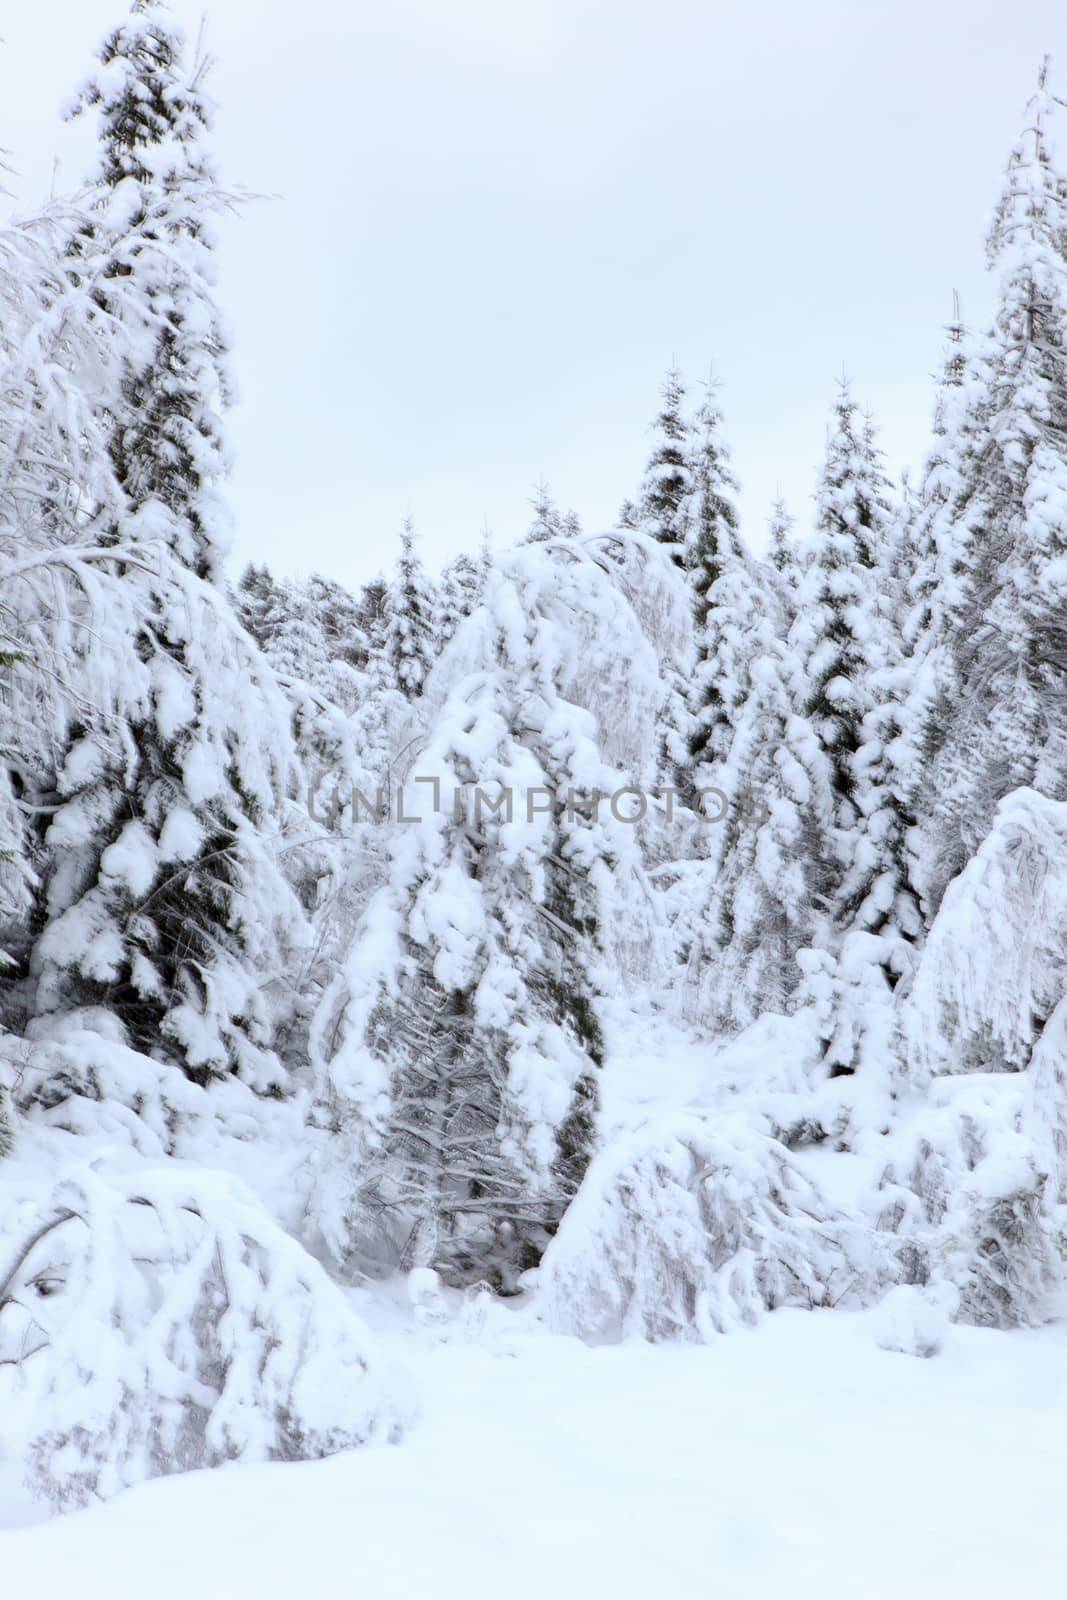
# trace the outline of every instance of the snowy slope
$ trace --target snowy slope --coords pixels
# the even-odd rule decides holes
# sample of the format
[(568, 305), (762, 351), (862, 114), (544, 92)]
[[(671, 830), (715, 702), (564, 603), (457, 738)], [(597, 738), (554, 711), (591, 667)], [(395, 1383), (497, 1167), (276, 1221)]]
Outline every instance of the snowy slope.
[(624, 1346), (597, 1349), (529, 1330), (527, 1318), (497, 1309), (475, 1343), (395, 1326), (383, 1340), (414, 1376), (424, 1414), (404, 1446), (365, 1449), (315, 1464), (235, 1468), (149, 1483), (100, 1509), (0, 1534), (6, 1592), (53, 1600), (142, 1600), (148, 1573), (154, 1600), (289, 1600), (294, 1594), (471, 1600), (604, 1596), (606, 1600), (754, 1600), (893, 1596), (1046, 1597), (1062, 1592), (1062, 1449), (1067, 1403), (1067, 1333), (1002, 1334), (955, 1327), (940, 1358), (923, 1362), (877, 1348), (877, 1315), (778, 1313), (757, 1329), (704, 1348)]

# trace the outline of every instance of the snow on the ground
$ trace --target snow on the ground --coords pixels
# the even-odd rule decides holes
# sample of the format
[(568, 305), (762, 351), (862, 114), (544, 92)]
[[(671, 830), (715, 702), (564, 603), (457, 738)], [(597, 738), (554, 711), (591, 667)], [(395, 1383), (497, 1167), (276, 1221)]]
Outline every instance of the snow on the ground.
[[(422, 1415), (403, 1445), (371, 1447), (312, 1464), (237, 1467), (150, 1482), (95, 1510), (0, 1533), (4, 1593), (61, 1600), (292, 1600), (293, 1596), (458, 1600), (632, 1600), (867, 1600), (959, 1596), (1044, 1600), (1062, 1592), (1063, 1439), (1067, 1428), (1067, 1331), (1003, 1334), (951, 1327), (942, 1353), (926, 1361), (878, 1348), (878, 1314), (779, 1312), (757, 1329), (702, 1347), (592, 1347), (532, 1329), (528, 1315), (491, 1307), (483, 1330), (403, 1326), (407, 1311), (378, 1300), (379, 1337), (413, 1377)], [(374, 1318), (375, 1301), (364, 1294), (359, 1309)]]

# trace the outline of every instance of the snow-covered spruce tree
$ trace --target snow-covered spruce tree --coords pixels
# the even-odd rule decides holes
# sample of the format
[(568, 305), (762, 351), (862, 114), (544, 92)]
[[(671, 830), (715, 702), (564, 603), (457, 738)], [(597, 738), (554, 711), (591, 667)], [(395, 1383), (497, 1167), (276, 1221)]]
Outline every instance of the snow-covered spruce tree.
[[(934, 439), (917, 487), (904, 498), (899, 511), (898, 547), (903, 591), (900, 634), (903, 651), (904, 686), (900, 728), (895, 750), (901, 804), (916, 818), (931, 813), (930, 769), (955, 703), (954, 659), (947, 620), (951, 615), (957, 575), (954, 560), (954, 511), (962, 489), (961, 465), (966, 456), (970, 407), (964, 385), (967, 377), (966, 330), (959, 319), (958, 300), (939, 381), (933, 420)], [(912, 876), (927, 920), (927, 865), (916, 828), (912, 835)]]
[(442, 646), (450, 641), (465, 618), (470, 615), (481, 601), (491, 564), (490, 550), (486, 538), (476, 556), (462, 552), (444, 567), (438, 587), (438, 613), (436, 621), (436, 634)]
[[(753, 602), (735, 609), (744, 624), (746, 679), (741, 683), (719, 784), (732, 801), (721, 833), (719, 865), (694, 946), (699, 970), (690, 969), (703, 1018), (717, 1027), (743, 1027), (764, 1009), (784, 1007), (795, 996), (816, 1007), (831, 1072), (849, 1072), (866, 1053), (852, 1010), (869, 1011), (871, 981), (853, 943), (838, 962), (843, 938), (863, 934), (862, 955), (883, 970), (877, 982), (886, 999), (905, 963), (899, 944), (920, 931), (905, 850), (907, 820), (898, 803), (893, 770), (898, 655), (892, 644), (894, 617), (881, 607), (875, 560), (889, 508), (870, 429), (856, 426), (856, 406), (843, 385), (820, 490), (816, 549), (800, 585), (797, 608), (784, 646), (776, 636), (780, 610), (774, 595), (760, 608), (757, 585), (750, 585)], [(804, 988), (797, 955), (811, 945), (825, 954), (806, 962)]]
[(532, 545), (501, 562), (491, 579), (485, 605), (463, 627), (479, 641), (462, 652), (479, 663), (448, 695), (404, 793), (415, 806), (414, 778), (436, 780), (438, 809), (430, 808), (427, 784), (420, 823), (398, 828), (389, 880), (370, 907), (348, 965), (321, 1008), (316, 1039), (326, 1110), (345, 1139), (345, 1169), (324, 1183), (319, 1212), (326, 1239), (340, 1257), (379, 1271), (400, 1265), (435, 1265), (454, 1283), (486, 1277), (505, 1287), (537, 1259), (579, 1182), (593, 1147), (602, 1041), (597, 1009), (606, 975), (606, 956), (637, 865), (633, 829), (588, 796), (611, 794), (624, 780), (602, 760), (594, 717), (566, 695), (590, 625), (619, 641), (625, 611), (593, 564), (568, 562)]
[[(780, 1001), (781, 981), (770, 981), (762, 995), (763, 977), (754, 970), (740, 978), (759, 948), (761, 973), (766, 977), (782, 957), (772, 926), (785, 926), (773, 905), (766, 904), (749, 877), (751, 847), (765, 816), (773, 753), (784, 734), (789, 698), (779, 653), (780, 606), (771, 587), (741, 541), (730, 491), (735, 488), (721, 436), (721, 413), (711, 385), (692, 427), (688, 472), (691, 488), (682, 505), (686, 575), (692, 599), (695, 660), (682, 694), (683, 716), (668, 716), (668, 752), (676, 756), (672, 774), (684, 801), (704, 813), (697, 848), (706, 865), (695, 881), (696, 895), (677, 921), (686, 967), (687, 1005), (701, 1021), (717, 1027), (750, 1020), (753, 1011)], [(738, 927), (737, 914), (744, 923), (758, 905), (767, 925)], [(675, 723), (684, 729), (684, 741), (672, 736)], [(732, 979), (724, 983), (726, 969), (736, 958)], [(777, 882), (769, 893), (778, 898), (784, 885)], [(710, 797), (700, 806), (696, 797), (702, 790)], [(794, 913), (786, 906), (786, 924)]]
[(893, 1131), (889, 1160), (880, 1182), (884, 1202), (879, 1227), (900, 1237), (908, 1279), (951, 1294), (957, 1320), (994, 1328), (1039, 1325), (1058, 1313), (1063, 1281), (1063, 1211), (1056, 1203), (1056, 1180), (1048, 1146), (1027, 1114), (1025, 1086), (1015, 1075), (945, 1077), (929, 1087), (920, 1113)]
[(157, 609), (157, 618), (140, 624), (137, 644), (148, 653), (139, 679), (127, 682), (110, 732), (78, 723), (57, 780), (61, 801), (44, 840), (52, 862), (43, 903), (44, 924), (33, 953), (38, 1017), (101, 1004), (120, 1018), (131, 1041), (147, 1053), (164, 1052), (199, 1080), (234, 1069), (258, 1089), (277, 1088), (281, 1073), (271, 1045), (270, 990), (283, 983), (289, 941), (299, 936), (300, 916), (277, 857), (278, 827), (294, 768), (288, 709), (265, 662), (235, 623), (222, 597), (175, 567), (164, 585), (153, 580), (142, 597)]
[(971, 1072), (1020, 1072), (1026, 1068), (1043, 1027), (1063, 995), (1062, 952), (1067, 934), (1067, 804), (1025, 787), (1010, 794), (999, 805), (993, 826), (962, 873), (950, 883), (932, 926), (904, 1011), (911, 1069), (921, 1085), (929, 1076)]
[(673, 766), (679, 786), (688, 798), (702, 785), (714, 785), (730, 748), (734, 718), (745, 692), (750, 645), (746, 637), (752, 609), (759, 609), (754, 567), (742, 545), (732, 495), (738, 488), (729, 468), (729, 454), (721, 435), (722, 415), (714, 385), (710, 385), (690, 428), (686, 465), (687, 491), (679, 506), (685, 571), (693, 605), (695, 661), (685, 692), (684, 748), (677, 750)]
[[(358, 602), (342, 585), (317, 573), (306, 579), (269, 579), (269, 589), (261, 595), (245, 587), (238, 592), (244, 598), (239, 611), (284, 686), (299, 682), (326, 696), (348, 711), (353, 711), (361, 695), (365, 667), (369, 656), (369, 643), (362, 627)], [(261, 583), (250, 568), (241, 582)]]
[(101, 314), (143, 335), (127, 342), (118, 383), (91, 396), (111, 481), (117, 488), (101, 538), (116, 545), (137, 541), (143, 558), (119, 564), (113, 620), (133, 665), (116, 680), (111, 718), (72, 717), (57, 767), (58, 804), (45, 840), (51, 867), (39, 899), (40, 933), (33, 952), (37, 1013), (50, 1015), (88, 1004), (109, 1007), (141, 1050), (163, 1050), (200, 1079), (235, 1068), (261, 1089), (279, 1083), (266, 996), (285, 970), (284, 942), (300, 924), (273, 842), (294, 768), (287, 709), (271, 673), (215, 583), (222, 546), (218, 486), (224, 456), (216, 410), (222, 381), (205, 218), (222, 201), (200, 145), (207, 118), (196, 68), (190, 80), (183, 71), (180, 34), (164, 12), (146, 0), (103, 47), (103, 68), (81, 98), (100, 112), (101, 170), (89, 197), (89, 221), (73, 235), (65, 269), (78, 283), (88, 283)]
[(943, 576), (942, 546), (945, 538), (944, 522), (959, 494), (961, 485), (959, 470), (960, 394), (967, 372), (966, 341), (967, 331), (960, 319), (958, 301), (955, 296), (955, 320), (947, 326), (948, 340), (940, 373), (933, 415), (934, 441), (924, 463), (921, 480), (902, 512), (900, 546), (904, 561), (905, 606), (902, 632), (906, 650), (915, 658), (923, 656), (936, 639)]
[(424, 570), (416, 548), (414, 524), (410, 518), (405, 518), (401, 534), (401, 553), (386, 595), (384, 635), (381, 652), (384, 666), (396, 687), (411, 701), (421, 695), (436, 655), (437, 645), (435, 630), (437, 603), (433, 585)]
[[(682, 503), (690, 488), (688, 469), (688, 425), (683, 409), (686, 391), (680, 372), (672, 367), (668, 372), (661, 391), (661, 407), (651, 427), (655, 441), (639, 488), (636, 505), (632, 513), (636, 526), (649, 536), (673, 547), (672, 554), (676, 564), (682, 567), (684, 535), (680, 519)], [(625, 507), (622, 514), (625, 527), (627, 514)]]
[(291, 706), (293, 734), (303, 781), (302, 805), (294, 807), (285, 831), (286, 871), (312, 924), (315, 937), (291, 976), (292, 1012), (283, 1043), (287, 1057), (305, 1060), (306, 1023), (343, 957), (370, 896), (383, 880), (387, 832), (380, 824), (391, 803), (398, 754), (421, 723), (410, 702), (396, 685), (391, 664), (379, 640), (373, 646), (364, 629), (365, 608), (339, 585), (316, 574), (307, 580), (280, 580), (263, 624), (264, 650)]
[(789, 641), (802, 666), (805, 690), (803, 711), (827, 760), (836, 801), (836, 824), (845, 833), (855, 827), (855, 757), (862, 741), (862, 719), (868, 707), (872, 672), (885, 664), (884, 629), (879, 614), (879, 597), (873, 580), (889, 518), (888, 487), (868, 427), (859, 425), (858, 408), (842, 379), (816, 501), (816, 546)]
[(241, 623), (260, 647), (264, 647), (268, 635), (267, 618), (273, 611), (279, 591), (279, 586), (266, 564), (257, 564), (249, 562), (241, 573), (234, 595), (234, 606)]
[(533, 519), (522, 542), (542, 543), (564, 536), (564, 518), (553, 497), (548, 483), (542, 478), (535, 486), (533, 497), (530, 502), (533, 513)]
[(768, 525), (768, 534), (765, 560), (773, 575), (772, 584), (778, 596), (786, 629), (791, 624), (795, 613), (802, 570), (802, 566), (794, 535), (795, 519), (789, 512), (783, 500), (779, 497), (774, 503)]
[(827, 768), (832, 799), (831, 825), (820, 845), (816, 872), (827, 920), (820, 940), (826, 956), (805, 961), (807, 983), (799, 998), (812, 1003), (821, 1019), (826, 1061), (832, 1074), (850, 1073), (883, 1049), (890, 1035), (890, 993), (909, 966), (911, 948), (923, 929), (910, 852), (912, 817), (907, 801), (907, 774), (903, 769), (909, 676), (903, 650), (901, 598), (896, 574), (888, 488), (869, 415), (860, 430), (847, 386), (843, 383), (818, 500), (818, 545), (801, 590), (801, 601), (789, 638), (802, 656), (806, 701), (802, 711)]
[(41, 834), (56, 800), (56, 772), (71, 715), (106, 729), (114, 714), (121, 685), (142, 670), (133, 645), (134, 619), (129, 593), (114, 581), (121, 552), (112, 553), (111, 535), (124, 500), (109, 455), (110, 419), (97, 406), (97, 394), (117, 391), (129, 343), (141, 330), (135, 307), (121, 320), (102, 305), (91, 280), (71, 270), (64, 245), (86, 222), (79, 208), (59, 202), (0, 233), (0, 700), (4, 728), (0, 737), (0, 804), (5, 832), (0, 842), (0, 943), (11, 957), (1, 982), (4, 1022), (18, 1027), (25, 997), (19, 987), (32, 940), (35, 901), (43, 865)]
[(969, 365), (963, 390), (965, 433), (956, 443), (959, 479), (951, 505), (951, 544), (942, 554), (942, 625), (953, 690), (951, 703), (933, 705), (932, 759), (922, 820), (925, 891), (933, 912), (949, 880), (960, 871), (989, 829), (998, 800), (1021, 784), (1059, 795), (1067, 768), (1067, 736), (1060, 685), (1067, 652), (1064, 635), (1067, 464), (1067, 184), (1055, 166), (1051, 129), (1055, 106), (1045, 63), (1022, 135), (1012, 151), (989, 242), (990, 264), (1001, 274), (994, 326)]
[(226, 335), (213, 295), (216, 280), (214, 219), (232, 200), (220, 187), (207, 142), (214, 110), (203, 89), (209, 61), (188, 62), (184, 34), (161, 0), (134, 0), (130, 16), (104, 41), (99, 54), (101, 66), (78, 94), (71, 115), (96, 112), (99, 162), (88, 199), (90, 222), (70, 243), (71, 253), (97, 281), (97, 293), (121, 316), (125, 305), (135, 304), (146, 335), (125, 365), (122, 413), (115, 415), (111, 451), (116, 474), (133, 508), (155, 499), (169, 510), (174, 555), (199, 576), (219, 580), (230, 541), (228, 513), (217, 488), (227, 460), (220, 411), (232, 395)]
[(685, 986), (687, 1012), (714, 1032), (736, 1032), (768, 1010), (785, 1010), (800, 978), (796, 952), (819, 937), (823, 921), (810, 896), (809, 867), (832, 811), (829, 785), (809, 732), (794, 710), (800, 691), (788, 653), (763, 618), (760, 641), (751, 661), (748, 690), (738, 715), (723, 782), (731, 800), (725, 817), (715, 826), (713, 873), (686, 922), (690, 929)]
[(854, 763), (862, 742), (863, 716), (870, 707), (870, 675), (882, 662), (871, 548), (881, 513), (881, 485), (855, 422), (856, 406), (843, 386), (821, 485), (815, 553), (803, 576), (795, 616), (784, 644), (776, 638), (777, 607), (741, 606), (739, 616), (750, 631), (745, 653), (752, 665), (737, 708), (721, 787), (734, 801), (719, 843), (720, 860), (695, 947), (700, 969), (691, 972), (706, 1020), (720, 1026), (742, 1026), (767, 1006), (783, 1005), (799, 983), (796, 954), (804, 945), (834, 946), (841, 890), (859, 824)]

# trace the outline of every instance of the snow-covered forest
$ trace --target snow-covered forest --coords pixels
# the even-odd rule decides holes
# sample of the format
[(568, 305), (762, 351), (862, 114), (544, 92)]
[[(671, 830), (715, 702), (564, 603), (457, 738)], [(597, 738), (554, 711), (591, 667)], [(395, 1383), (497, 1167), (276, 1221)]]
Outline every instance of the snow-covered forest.
[[(362, 589), (231, 562), (225, 491), (232, 352), (216, 296), (219, 216), (242, 203), (215, 166), (208, 67), (158, 0), (134, 0), (70, 107), (97, 127), (97, 161), (83, 185), (0, 232), (0, 1519), (86, 1506), (147, 1479), (226, 1463), (313, 1460), (376, 1442), (417, 1450), (421, 1403), (390, 1328), (431, 1348), (711, 1345), (748, 1338), (767, 1313), (828, 1314), (893, 1353), (937, 1358), (971, 1330), (1052, 1329), (1064, 1310), (1067, 1230), (1067, 182), (1054, 161), (1058, 104), (1046, 64), (1010, 152), (987, 248), (998, 300), (989, 328), (952, 321), (930, 401), (930, 450), (903, 484), (889, 480), (873, 415), (844, 378), (827, 396), (826, 454), (809, 508), (773, 505), (766, 530), (739, 526), (723, 392), (670, 369), (656, 398), (643, 479), (620, 486), (616, 525), (588, 528), (540, 485), (510, 544), (482, 542), (429, 572), (414, 524), (398, 519), (389, 571)], [(363, 1486), (389, 1453), (360, 1450)], [(752, 1354), (730, 1369), (761, 1381)]]

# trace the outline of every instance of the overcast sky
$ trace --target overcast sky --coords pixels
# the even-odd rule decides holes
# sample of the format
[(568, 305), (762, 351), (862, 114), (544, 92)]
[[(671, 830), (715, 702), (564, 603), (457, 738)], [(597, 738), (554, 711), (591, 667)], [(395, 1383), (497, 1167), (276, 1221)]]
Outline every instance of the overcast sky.
[[(873, 409), (892, 470), (921, 460), (952, 288), (960, 289), (966, 321), (982, 322), (991, 303), (984, 267), (984, 231), (1042, 52), (1061, 50), (1067, 26), (1061, 0), (541, 0), (210, 0), (206, 11), (224, 176), (274, 198), (254, 205), (225, 231), (222, 297), (234, 334), (241, 403), (232, 420), (238, 560), (362, 581), (391, 560), (401, 517), (412, 512), (432, 566), (490, 530), (501, 545), (529, 523), (528, 500), (539, 478), (590, 527), (608, 524), (641, 475), (661, 376), (673, 357), (697, 387), (712, 365), (720, 378), (747, 534), (758, 547), (778, 487), (805, 524), (836, 376), (847, 367), (859, 399)], [(17, 202), (26, 208), (47, 191), (58, 154), (61, 186), (73, 185), (85, 163), (84, 139), (58, 119), (122, 0), (55, 0), (5, 6), (0, 53), (0, 142), (12, 152)], [(204, 5), (174, 0), (194, 34)], [(1067, 96), (1067, 49), (1053, 81)]]

